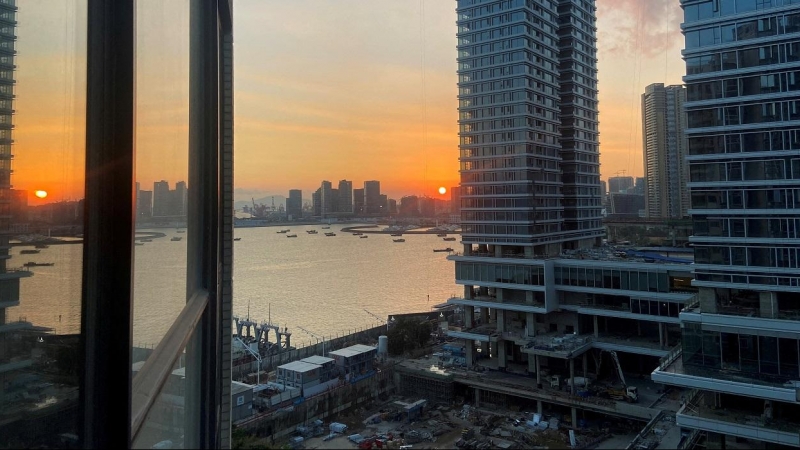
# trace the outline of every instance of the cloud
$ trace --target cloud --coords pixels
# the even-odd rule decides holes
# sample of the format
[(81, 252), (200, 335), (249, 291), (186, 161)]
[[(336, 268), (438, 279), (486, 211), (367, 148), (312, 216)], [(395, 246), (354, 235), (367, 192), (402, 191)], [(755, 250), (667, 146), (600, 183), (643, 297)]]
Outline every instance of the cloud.
[(646, 58), (661, 55), (673, 47), (681, 45), (680, 25), (683, 15), (678, 0), (597, 0), (598, 26), (598, 43), (602, 51), (607, 52), (635, 54)]

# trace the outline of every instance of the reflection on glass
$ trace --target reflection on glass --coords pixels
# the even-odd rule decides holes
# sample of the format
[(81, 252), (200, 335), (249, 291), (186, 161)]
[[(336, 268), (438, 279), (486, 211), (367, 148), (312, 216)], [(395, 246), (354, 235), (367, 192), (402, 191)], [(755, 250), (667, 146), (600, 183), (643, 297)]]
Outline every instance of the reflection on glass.
[(86, 2), (73, 0), (58, 2), (32, 0), (19, 4), (19, 12), (14, 1), (0, 1), (0, 447), (73, 447), (77, 445), (78, 353), (81, 313), (82, 223), (84, 181)]
[[(171, 373), (162, 389), (158, 394), (146, 417), (141, 430), (134, 438), (132, 448), (184, 448), (185, 413), (184, 415), (186, 382), (185, 354), (183, 354), (172, 368)], [(144, 362), (134, 363), (133, 370), (134, 376), (138, 373)]]
[(188, 188), (188, 134), (189, 4), (187, 0), (164, 1), (158, 0), (137, 1), (136, 22), (136, 193), (137, 217), (134, 243), (135, 255), (134, 280), (134, 324), (133, 328), (134, 362), (143, 360), (161, 340), (186, 303), (187, 212)]

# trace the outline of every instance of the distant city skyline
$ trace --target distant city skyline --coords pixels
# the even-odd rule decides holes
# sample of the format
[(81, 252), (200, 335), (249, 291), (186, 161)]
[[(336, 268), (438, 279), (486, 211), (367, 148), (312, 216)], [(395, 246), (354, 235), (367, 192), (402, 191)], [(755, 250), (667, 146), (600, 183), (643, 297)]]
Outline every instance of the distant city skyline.
[[(395, 198), (410, 194), (435, 196), (439, 186), (451, 187), (458, 183), (457, 94), (455, 82), (455, 3), (425, 0), (423, 16), (419, 2), (378, 0), (363, 2), (348, 0), (333, 3), (238, 0), (234, 12), (236, 24), (236, 180), (240, 199), (298, 188), (311, 192), (318, 180), (331, 178), (360, 180), (369, 175), (382, 181), (387, 196)], [(31, 205), (83, 197), (82, 155), (85, 99), (85, 33), (80, 32), (86, 21), (85, 3), (29, 0), (19, 19), (17, 99), (15, 121), (15, 188), (31, 192), (42, 188), (51, 194), (45, 201), (30, 196)], [(672, 0), (598, 0), (598, 63), (602, 180), (621, 170), (632, 176), (642, 176), (639, 94), (650, 83), (678, 84), (683, 74), (680, 2)], [(162, 8), (136, 10), (142, 25), (140, 57), (144, 67), (159, 67), (159, 73), (140, 72), (141, 86), (137, 96), (137, 177), (144, 187), (161, 179), (187, 179), (185, 121), (187, 92), (175, 91), (164, 97), (158, 86), (174, 86), (172, 79), (188, 74), (187, 39), (173, 17), (182, 17), (182, 2), (165, 2)], [(41, 167), (41, 161), (66, 153), (75, 156), (55, 168)], [(53, 110), (66, 111), (68, 118), (53, 120)], [(344, 19), (350, 24), (344, 33), (338, 27)], [(281, 18), (264, 28), (265, 18)], [(29, 25), (38, 23), (51, 24), (43, 30)], [(366, 20), (349, 21), (353, 13)], [(159, 109), (147, 109), (147, 104), (160, 104)]]

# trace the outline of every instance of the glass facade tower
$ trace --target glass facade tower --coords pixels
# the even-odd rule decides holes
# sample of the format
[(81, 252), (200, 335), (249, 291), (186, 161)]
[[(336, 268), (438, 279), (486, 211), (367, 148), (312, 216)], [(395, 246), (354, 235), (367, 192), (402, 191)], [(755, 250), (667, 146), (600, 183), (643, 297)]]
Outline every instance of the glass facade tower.
[[(693, 235), (690, 239), (695, 248), (694, 285), (699, 289), (697, 306), (681, 312), (682, 354), (673, 362), (664, 363), (652, 374), (655, 381), (696, 389), (677, 415), (677, 424), (706, 435), (707, 448), (725, 448), (726, 439), (744, 439), (771, 445), (800, 446), (798, 434), (800, 411), (800, 267), (800, 77), (800, 0), (683, 0), (685, 40), (687, 137)], [(725, 418), (712, 413), (717, 409), (726, 409)], [(739, 417), (757, 417), (749, 422)]]

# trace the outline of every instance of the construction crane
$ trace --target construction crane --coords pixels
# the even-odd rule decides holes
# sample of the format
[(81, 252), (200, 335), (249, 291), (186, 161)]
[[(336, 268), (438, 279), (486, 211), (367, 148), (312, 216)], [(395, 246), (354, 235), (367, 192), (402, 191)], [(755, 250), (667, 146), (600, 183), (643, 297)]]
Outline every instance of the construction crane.
[(322, 356), (325, 356), (325, 340), (324, 336), (321, 337), (300, 326), (296, 327), (302, 331), (303, 331), (319, 341), (321, 340), (322, 344)]
[(597, 369), (599, 373), (602, 362), (602, 353), (609, 353), (621, 383), (621, 388), (610, 386), (601, 388), (599, 394), (616, 400), (624, 400), (631, 403), (638, 402), (638, 388), (634, 386), (629, 386), (627, 385), (616, 351), (602, 350), (600, 356), (600, 362)]
[(250, 353), (258, 362), (257, 379), (257, 385), (260, 385), (260, 375), (262, 362), (262, 358), (259, 352), (255, 351), (238, 336), (235, 336), (234, 339), (240, 343), (246, 351)]

